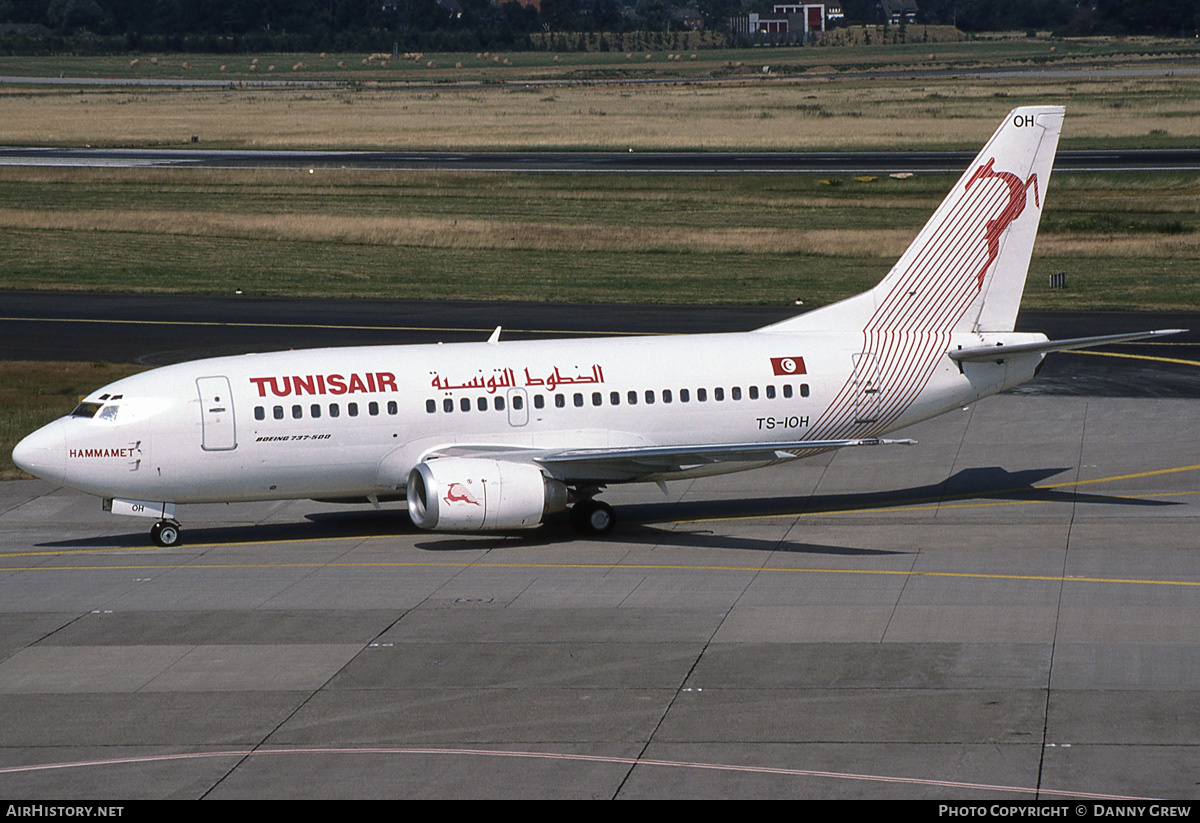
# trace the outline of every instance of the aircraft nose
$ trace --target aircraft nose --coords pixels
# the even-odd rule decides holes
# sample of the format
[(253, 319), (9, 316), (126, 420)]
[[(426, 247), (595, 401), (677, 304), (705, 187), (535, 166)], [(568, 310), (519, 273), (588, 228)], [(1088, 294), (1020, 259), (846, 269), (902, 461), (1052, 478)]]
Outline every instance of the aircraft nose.
[(14, 449), (12, 455), (14, 463), (23, 471), (54, 483), (63, 483), (65, 479), (65, 439), (61, 425), (57, 421), (38, 430), (21, 440)]

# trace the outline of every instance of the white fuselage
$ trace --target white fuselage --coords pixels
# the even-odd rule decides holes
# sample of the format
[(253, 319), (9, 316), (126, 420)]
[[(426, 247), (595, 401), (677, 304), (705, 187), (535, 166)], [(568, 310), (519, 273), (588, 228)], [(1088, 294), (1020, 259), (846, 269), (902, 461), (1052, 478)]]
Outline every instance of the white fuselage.
[[(429, 454), (450, 447), (545, 450), (792, 442), (840, 437), (876, 437), (1017, 384), (1031, 377), (1042, 355), (1012, 356), (1001, 362), (955, 363), (945, 353), (955, 346), (980, 346), (979, 335), (945, 334), (916, 349), (936, 353), (914, 358), (911, 346), (893, 358), (875, 337), (876, 352), (863, 353), (864, 333), (756, 333), (302, 350), (216, 358), (161, 368), (115, 382), (86, 397), (82, 414), (57, 420), (25, 439), (14, 454), (20, 464), (41, 476), (102, 497), (185, 503), (307, 498), (358, 499), (402, 494), (411, 469)], [(614, 469), (612, 476), (587, 478), (597, 483), (628, 482), (739, 471), (763, 464), (760, 460), (712, 463), (663, 472)], [(1001, 336), (1008, 343), (1045, 337), (1012, 333)]]

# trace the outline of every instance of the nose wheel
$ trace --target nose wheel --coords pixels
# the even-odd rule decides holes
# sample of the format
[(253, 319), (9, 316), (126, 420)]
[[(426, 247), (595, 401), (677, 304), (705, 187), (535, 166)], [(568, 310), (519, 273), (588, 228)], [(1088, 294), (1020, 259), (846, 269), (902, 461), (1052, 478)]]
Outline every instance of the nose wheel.
[(163, 520), (155, 523), (150, 530), (150, 534), (153, 542), (160, 547), (170, 547), (178, 544), (181, 536), (181, 529), (180, 524), (174, 521), (167, 520)]
[(601, 536), (609, 534), (615, 526), (616, 518), (613, 508), (606, 503), (589, 498), (581, 500), (572, 507), (570, 514), (570, 518), (572, 525), (577, 532), (595, 536)]

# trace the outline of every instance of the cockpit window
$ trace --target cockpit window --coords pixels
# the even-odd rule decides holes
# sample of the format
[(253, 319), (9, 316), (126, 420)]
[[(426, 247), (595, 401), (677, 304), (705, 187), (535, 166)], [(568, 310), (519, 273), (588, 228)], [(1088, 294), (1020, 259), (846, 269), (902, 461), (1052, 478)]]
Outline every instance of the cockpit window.
[(100, 412), (96, 419), (112, 421), (116, 419), (119, 406), (117, 405), (111, 404), (105, 406)]
[(73, 417), (93, 418), (104, 404), (96, 402), (81, 402), (70, 415)]

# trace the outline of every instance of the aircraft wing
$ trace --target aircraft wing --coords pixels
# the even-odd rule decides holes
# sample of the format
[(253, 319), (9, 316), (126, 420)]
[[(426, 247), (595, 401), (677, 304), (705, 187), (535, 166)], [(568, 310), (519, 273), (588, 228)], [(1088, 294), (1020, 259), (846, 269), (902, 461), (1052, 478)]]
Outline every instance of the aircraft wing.
[(719, 463), (736, 462), (759, 463), (793, 458), (817, 452), (848, 447), (886, 445), (914, 445), (916, 440), (907, 439), (855, 438), (830, 440), (806, 440), (660, 447), (642, 446), (546, 450), (493, 446), (456, 445), (437, 450), (426, 457), (487, 457), (495, 459), (537, 463), (553, 475), (567, 482), (596, 481), (620, 482), (633, 480), (650, 475), (668, 474)]
[(1122, 334), (1075, 338), (1052, 341), (978, 347), (949, 351), (948, 356), (956, 362), (998, 360), (1003, 359), (1006, 355), (1028, 353), (1046, 353), (1082, 349), (1101, 345), (1125, 342), (1186, 332), (1186, 329), (1166, 329)]

